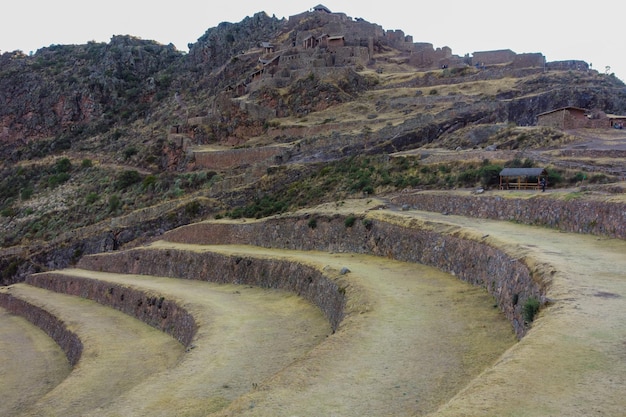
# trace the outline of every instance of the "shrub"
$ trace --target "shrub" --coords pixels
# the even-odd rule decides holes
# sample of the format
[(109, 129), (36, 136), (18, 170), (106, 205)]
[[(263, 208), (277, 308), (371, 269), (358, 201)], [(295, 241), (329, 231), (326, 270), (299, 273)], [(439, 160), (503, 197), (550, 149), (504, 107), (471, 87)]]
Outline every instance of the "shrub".
[(141, 181), (141, 176), (137, 171), (133, 170), (127, 170), (120, 173), (118, 177), (116, 183), (116, 189), (121, 190), (127, 188), (132, 185)]
[(356, 218), (354, 215), (350, 215), (345, 219), (344, 224), (346, 228), (349, 228), (353, 226), (356, 220)]
[(1, 215), (4, 217), (14, 217), (17, 215), (17, 211), (12, 207), (6, 207), (0, 211), (0, 215)]
[(54, 172), (57, 173), (66, 173), (70, 171), (72, 167), (71, 161), (67, 158), (62, 158), (58, 160), (57, 160), (54, 167)]
[(458, 175), (457, 180), (461, 185), (470, 186), (474, 185), (477, 181), (478, 177), (478, 174), (476, 170), (472, 169), (469, 169), (462, 172)]
[(142, 184), (144, 190), (149, 188), (151, 187), (155, 187), (157, 180), (156, 176), (154, 175), (148, 175), (143, 179)]
[(93, 163), (91, 159), (83, 159), (81, 165), (82, 168), (89, 168), (93, 166)]
[(108, 204), (109, 212), (112, 213), (118, 210), (121, 206), (122, 205), (120, 197), (114, 194), (109, 197)]
[(503, 168), (498, 165), (484, 165), (479, 170), (479, 175), (481, 179), (481, 184), (483, 187), (487, 187), (490, 185), (494, 185), (499, 183), (499, 174)]
[(138, 152), (137, 148), (133, 147), (129, 147), (124, 150), (124, 158), (127, 160), (138, 153)]
[(563, 178), (561, 173), (557, 171), (548, 170), (548, 184), (556, 184), (561, 183), (563, 182)]
[(21, 199), (23, 200), (27, 200), (31, 198), (34, 192), (34, 190), (31, 185), (21, 190)]
[(590, 183), (604, 183), (608, 182), (608, 178), (606, 175), (602, 174), (595, 174), (591, 176), (589, 180)]
[(89, 205), (93, 204), (94, 203), (99, 199), (99, 195), (95, 192), (90, 192), (85, 198), (85, 202)]
[(524, 319), (527, 323), (531, 323), (534, 319), (539, 310), (540, 304), (539, 300), (534, 297), (529, 297), (523, 306), (523, 315)]
[(196, 201), (192, 201), (185, 205), (185, 213), (189, 216), (193, 216), (191, 217), (197, 216), (201, 211), (201, 207), (202, 209), (200, 202)]
[(312, 229), (315, 229), (317, 226), (317, 220), (315, 218), (311, 218), (308, 223), (308, 227)]
[(373, 195), (374, 193), (374, 189), (372, 185), (366, 185), (362, 190), (363, 192), (369, 195)]
[(60, 173), (54, 174), (49, 177), (47, 181), (50, 188), (54, 188), (63, 183), (64, 183), (69, 180), (70, 176), (67, 172), (62, 172)]
[(578, 172), (570, 179), (570, 183), (574, 183), (583, 181), (588, 177), (582, 172)]

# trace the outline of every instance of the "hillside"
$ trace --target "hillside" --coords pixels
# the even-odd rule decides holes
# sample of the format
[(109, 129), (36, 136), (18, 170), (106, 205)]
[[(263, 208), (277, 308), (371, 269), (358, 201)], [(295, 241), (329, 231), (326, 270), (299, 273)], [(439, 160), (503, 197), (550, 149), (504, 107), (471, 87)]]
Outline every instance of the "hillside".
[[(485, 51), (462, 57), (402, 33), (319, 6), (284, 20), (260, 12), (237, 23), (223, 23), (207, 30), (185, 54), (169, 46), (131, 36), (113, 36), (109, 43), (52, 45), (27, 56), (18, 51), (0, 54), (0, 348), (4, 384), (0, 414), (14, 416), (49, 415), (251, 415), (499, 415), (616, 415), (624, 409), (624, 240), (626, 236), (626, 104), (626, 85), (614, 76), (596, 72), (584, 61), (547, 62), (541, 52)], [(502, 183), (502, 168), (539, 168), (542, 173)], [(544, 193), (538, 186), (539, 175), (549, 182)]]
[[(15, 52), (0, 56), (0, 107), (2, 174), (0, 188), (3, 282), (10, 282), (47, 265), (66, 266), (84, 254), (143, 240), (155, 233), (208, 216), (262, 216), (361, 193), (378, 194), (410, 187), (441, 189), (488, 186), (501, 165), (539, 164), (550, 167), (552, 186), (567, 186), (584, 177), (599, 183), (615, 181), (625, 171), (615, 161), (579, 154), (557, 155), (557, 150), (584, 140), (582, 134), (535, 126), (538, 114), (568, 105), (611, 114), (626, 114), (626, 86), (615, 77), (597, 73), (581, 61), (546, 63), (542, 55), (497, 51), (464, 58), (426, 43), (417, 43), (400, 31), (385, 31), (378, 25), (322, 9), (279, 20), (260, 12), (235, 24), (225, 23), (208, 30), (185, 54), (158, 43), (129, 36), (114, 36), (108, 44), (53, 45), (28, 56)], [(438, 159), (435, 148), (472, 151), (472, 157)], [(482, 155), (481, 148), (499, 151)], [(402, 151), (404, 158), (388, 158)]]

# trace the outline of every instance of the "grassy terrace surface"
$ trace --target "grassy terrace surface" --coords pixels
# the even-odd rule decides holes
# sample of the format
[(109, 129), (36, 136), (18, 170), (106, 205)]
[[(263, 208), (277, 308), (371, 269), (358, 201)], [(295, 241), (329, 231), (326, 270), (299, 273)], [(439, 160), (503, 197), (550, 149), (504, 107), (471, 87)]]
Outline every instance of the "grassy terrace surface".
[[(441, 232), (483, 241), (521, 258), (538, 273), (546, 274), (548, 304), (535, 319), (532, 328), (517, 344), (509, 327), (485, 291), (426, 266), (362, 254), (262, 248), (244, 245), (193, 245), (161, 241), (130, 253), (137, 258), (149, 253), (171, 250), (218, 254), (236, 259), (276, 259), (313, 266), (330, 274), (345, 267), (351, 271), (341, 277), (347, 296), (346, 316), (333, 335), (318, 310), (294, 295), (272, 290), (177, 279), (79, 270), (58, 271), (67, 276), (86, 277), (131, 286), (152, 293), (167, 294), (191, 312), (199, 323), (197, 339), (177, 363), (143, 378), (123, 393), (109, 393), (110, 402), (95, 408), (86, 398), (82, 415), (169, 415), (176, 410), (185, 415), (243, 416), (312, 415), (407, 415), (458, 416), (467, 415), (518, 416), (573, 415), (619, 415), (625, 404), (621, 390), (625, 383), (626, 368), (621, 358), (626, 326), (622, 320), (626, 311), (625, 242), (509, 223), (407, 210), (400, 212), (378, 209), (362, 213), (376, 220), (410, 225), (416, 220)], [(312, 208), (309, 213), (360, 213), (364, 201)], [(62, 384), (78, 379), (75, 370)], [(25, 285), (19, 284), (9, 290), (19, 293)]]
[[(2, 290), (50, 312), (64, 322), (68, 329), (77, 334), (84, 346), (81, 358), (70, 374), (56, 386), (48, 386), (49, 391), (32, 403), (20, 403), (12, 400), (22, 396), (22, 392), (13, 392), (2, 403), (2, 415), (8, 416), (17, 415), (31, 416), (84, 415), (92, 409), (104, 406), (152, 373), (162, 371), (175, 365), (183, 351), (183, 346), (170, 337), (125, 314), (84, 299), (51, 292), (24, 284), (17, 284)], [(17, 374), (10, 373), (3, 376), (3, 383), (18, 377), (22, 371), (16, 370)], [(30, 381), (36, 393), (45, 381)], [(28, 374), (31, 363), (21, 363)], [(19, 352), (14, 360), (23, 359)], [(27, 394), (32, 389), (23, 387)], [(15, 406), (5, 409), (5, 404)]]

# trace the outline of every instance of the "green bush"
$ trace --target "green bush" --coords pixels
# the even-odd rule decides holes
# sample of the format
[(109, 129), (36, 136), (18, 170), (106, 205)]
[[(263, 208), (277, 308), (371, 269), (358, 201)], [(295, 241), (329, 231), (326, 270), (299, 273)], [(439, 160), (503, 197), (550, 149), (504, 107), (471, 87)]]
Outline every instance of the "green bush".
[(138, 153), (138, 152), (137, 148), (133, 147), (129, 147), (124, 150), (124, 156), (125, 160), (127, 160)]
[(137, 171), (133, 170), (126, 170), (119, 174), (116, 183), (116, 189), (121, 190), (127, 188), (141, 181), (142, 180), (140, 175)]
[(315, 218), (311, 218), (308, 223), (308, 227), (312, 229), (315, 229), (317, 226), (317, 220)]
[(61, 172), (61, 173), (54, 174), (48, 177), (47, 183), (50, 188), (55, 188), (61, 184), (64, 183), (69, 180), (70, 176), (69, 173), (65, 172)]
[(481, 180), (481, 184), (483, 187), (487, 187), (490, 185), (494, 185), (499, 184), (499, 174), (503, 168), (498, 165), (485, 165), (480, 168), (478, 172)]
[(85, 202), (89, 205), (93, 204), (94, 203), (99, 200), (99, 195), (95, 192), (90, 192), (85, 198)]
[(478, 172), (474, 169), (469, 169), (460, 173), (457, 178), (458, 183), (465, 186), (473, 186), (478, 180), (478, 176), (479, 178)]
[(345, 227), (348, 228), (352, 227), (355, 224), (356, 218), (354, 215), (350, 215), (348, 216), (347, 216), (344, 222)]
[(17, 215), (17, 211), (12, 207), (6, 207), (0, 211), (0, 214), (4, 217), (14, 217)]
[(57, 160), (54, 167), (54, 172), (57, 173), (66, 173), (70, 171), (71, 171), (72, 166), (71, 161), (67, 158), (62, 158), (58, 160)]
[(22, 188), (21, 195), (21, 199), (23, 200), (27, 200), (31, 198), (34, 192), (34, 190), (32, 186), (30, 186), (23, 189)]
[(185, 206), (185, 212), (188, 216), (192, 216), (193, 217), (198, 215), (201, 211), (202, 207), (199, 201), (193, 201), (188, 203)]
[(587, 179), (587, 175), (585, 173), (581, 172), (577, 172), (570, 180), (570, 183), (574, 183), (583, 181)]
[(122, 203), (120, 197), (114, 194), (109, 197), (108, 204), (108, 208), (110, 213), (112, 213), (116, 211), (121, 207)]
[(561, 172), (558, 171), (548, 170), (548, 175), (547, 180), (548, 178), (548, 184), (552, 184), (553, 185), (558, 184), (563, 182), (563, 178)]
[(156, 186), (157, 178), (155, 175), (148, 175), (143, 179), (142, 184), (143, 189), (145, 190), (152, 187), (153, 188)]
[(534, 319), (539, 310), (540, 306), (540, 302), (537, 298), (533, 297), (529, 297), (523, 306), (523, 315), (524, 319), (527, 323), (531, 323)]

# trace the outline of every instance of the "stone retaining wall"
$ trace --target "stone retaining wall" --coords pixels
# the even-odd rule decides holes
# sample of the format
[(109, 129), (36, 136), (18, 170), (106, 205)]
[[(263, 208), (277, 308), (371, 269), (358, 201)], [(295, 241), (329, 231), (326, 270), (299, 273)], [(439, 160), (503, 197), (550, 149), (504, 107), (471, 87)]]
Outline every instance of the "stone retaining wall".
[(416, 193), (412, 194), (404, 194), (394, 198), (393, 202), (400, 205), (407, 205), (416, 209), (420, 210), (482, 218), (512, 221), (530, 225), (537, 225), (569, 232), (593, 234), (622, 239), (626, 239), (626, 204), (609, 202), (593, 201), (582, 199), (559, 200), (540, 196), (529, 199), (505, 198), (498, 196), (477, 195), (463, 196), (441, 193)]
[(42, 330), (58, 344), (64, 352), (71, 366), (75, 366), (78, 362), (82, 354), (83, 346), (81, 341), (76, 334), (67, 329), (64, 323), (55, 316), (49, 312), (24, 300), (14, 297), (10, 294), (4, 293), (0, 293), (0, 306), (12, 313), (24, 318)]
[(421, 227), (417, 222), (409, 227), (364, 217), (357, 219), (351, 227), (346, 226), (344, 216), (316, 216), (314, 228), (309, 217), (273, 219), (261, 222), (239, 223), (201, 223), (176, 229), (165, 234), (164, 239), (175, 242), (202, 244), (246, 244), (285, 249), (364, 253), (432, 266), (452, 274), (465, 281), (482, 286), (493, 296), (520, 338), (526, 333), (527, 326), (523, 318), (523, 305), (528, 298), (533, 297), (541, 300), (546, 292), (540, 276), (521, 260), (483, 242), (468, 239), (458, 235), (440, 232)]
[[(228, 283), (250, 285), (266, 288), (282, 289), (297, 294), (320, 308), (327, 318), (333, 330), (336, 330), (343, 318), (346, 303), (345, 290), (335, 281), (330, 279), (319, 270), (306, 265), (278, 259), (264, 259), (252, 257), (230, 256), (209, 252), (196, 252), (181, 250), (138, 249), (133, 250), (86, 256), (80, 260), (78, 267), (92, 270), (119, 273), (139, 274), (201, 280), (219, 283)], [(106, 288), (92, 290), (96, 293), (105, 292)]]
[(194, 152), (195, 163), (197, 167), (208, 169), (222, 170), (238, 166), (246, 165), (250, 165), (273, 158), (286, 152), (287, 148), (283, 147), (267, 146), (268, 147), (246, 148), (218, 151), (198, 151)]
[(78, 296), (92, 300), (106, 306), (111, 307), (136, 318), (170, 335), (186, 346), (190, 344), (197, 329), (194, 318), (183, 308), (177, 305), (175, 301), (167, 299), (159, 294), (153, 294), (109, 282), (57, 273), (42, 273), (28, 276), (26, 283), (55, 292)]

